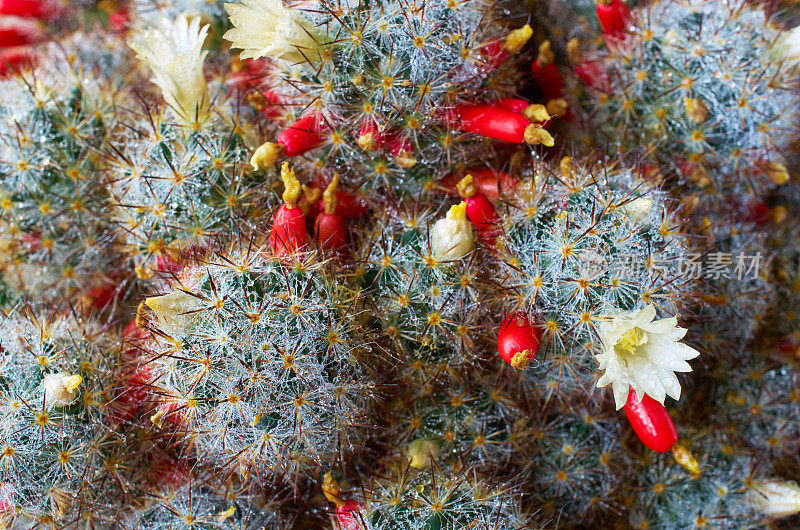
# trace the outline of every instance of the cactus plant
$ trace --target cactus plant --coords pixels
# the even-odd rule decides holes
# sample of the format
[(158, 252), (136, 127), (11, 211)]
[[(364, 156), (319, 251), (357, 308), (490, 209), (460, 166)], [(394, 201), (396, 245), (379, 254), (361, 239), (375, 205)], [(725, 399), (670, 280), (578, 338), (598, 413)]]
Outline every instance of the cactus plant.
[(346, 451), (359, 437), (370, 395), (370, 384), (359, 361), (368, 345), (353, 307), (358, 307), (347, 285), (328, 273), (323, 264), (311, 259), (288, 269), (257, 245), (232, 248), (184, 269), (163, 293), (145, 300), (156, 316), (150, 323), (159, 341), (145, 355), (159, 377), (153, 384), (159, 403), (150, 420), (157, 426), (185, 436), (204, 461), (223, 466), (257, 466), (263, 471), (305, 471), (336, 458), (338, 451)]
[(122, 278), (114, 278), (113, 234), (106, 216), (104, 182), (106, 166), (101, 147), (115, 120), (112, 110), (114, 75), (102, 81), (90, 64), (77, 59), (71, 64), (67, 62), (64, 53), (55, 50), (41, 58), (49, 73), (35, 75), (25, 74), (3, 81), (4, 89), (9, 96), (3, 103), (0, 143), (3, 152), (0, 184), (3, 287), (4, 303), (9, 304), (28, 294), (50, 302), (61, 297), (85, 295), (93, 287), (113, 289)]
[(796, 72), (792, 65), (770, 52), (781, 32), (770, 24), (762, 8), (742, 2), (734, 2), (723, 7), (697, 0), (663, 0), (644, 7), (636, 15), (636, 31), (611, 49), (604, 69), (610, 78), (611, 88), (591, 88), (588, 109), (603, 132), (611, 150), (651, 153), (653, 159), (679, 177), (683, 191), (697, 189), (700, 197), (748, 202), (787, 181), (786, 157), (795, 129), (794, 105)]
[(109, 420), (107, 404), (113, 373), (113, 353), (118, 344), (115, 335), (94, 320), (82, 320), (69, 314), (34, 309), (29, 306), (23, 306), (2, 319), (2, 370), (3, 390), (0, 405), (2, 412), (2, 517), (12, 527), (29, 528), (44, 524), (56, 526), (65, 525), (93, 503), (100, 483), (107, 478), (108, 466), (113, 464), (119, 449), (120, 439)]
[[(522, 144), (525, 130), (532, 124), (520, 111), (507, 110), (498, 100), (510, 94), (515, 81), (513, 57), (530, 37), (530, 26), (511, 31), (503, 19), (515, 14), (504, 5), (477, 1), (412, 3), (389, 1), (355, 4), (343, 10), (334, 1), (309, 2), (284, 13), (277, 2), (264, 0), (229, 7), (234, 27), (226, 36), (236, 48), (243, 48), (242, 58), (271, 58), (271, 73), (255, 81), (258, 90), (290, 111), (284, 130), (271, 144), (268, 162), (274, 163), (282, 153), (290, 158), (306, 153), (315, 166), (338, 172), (344, 184), (393, 194), (414, 195), (447, 175), (455, 163), (478, 164), (489, 151), (478, 139), (481, 135)], [(474, 106), (487, 101), (496, 106)]]

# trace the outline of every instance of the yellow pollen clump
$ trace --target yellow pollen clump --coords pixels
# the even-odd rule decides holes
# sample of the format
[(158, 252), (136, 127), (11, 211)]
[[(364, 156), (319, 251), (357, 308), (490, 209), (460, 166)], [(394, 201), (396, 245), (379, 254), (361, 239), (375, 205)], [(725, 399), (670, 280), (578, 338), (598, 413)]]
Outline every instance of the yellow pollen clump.
[(512, 31), (507, 35), (504, 46), (504, 49), (510, 53), (517, 53), (529, 40), (533, 36), (533, 31), (530, 25), (526, 24), (524, 27)]
[(282, 197), (285, 203), (290, 206), (295, 206), (299, 199), (301, 192), (301, 187), (299, 181), (296, 177), (294, 171), (290, 169), (289, 163), (285, 162), (281, 169), (281, 178), (284, 184), (285, 189), (282, 195)]

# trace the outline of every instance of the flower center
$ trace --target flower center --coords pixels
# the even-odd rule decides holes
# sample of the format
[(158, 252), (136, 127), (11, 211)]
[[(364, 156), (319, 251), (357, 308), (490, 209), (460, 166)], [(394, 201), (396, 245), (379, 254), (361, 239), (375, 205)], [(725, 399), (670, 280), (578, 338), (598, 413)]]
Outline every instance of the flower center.
[(635, 327), (622, 334), (615, 345), (615, 348), (634, 356), (636, 353), (636, 348), (645, 344), (648, 342), (648, 338), (647, 333), (637, 327)]

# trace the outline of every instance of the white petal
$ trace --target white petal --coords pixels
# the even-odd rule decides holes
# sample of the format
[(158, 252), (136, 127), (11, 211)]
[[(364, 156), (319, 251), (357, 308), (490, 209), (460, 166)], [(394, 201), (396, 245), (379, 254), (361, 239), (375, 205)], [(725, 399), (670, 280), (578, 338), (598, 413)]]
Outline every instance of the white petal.
[(680, 334), (675, 340), (679, 340), (685, 334), (686, 330), (677, 326), (677, 317), (670, 317), (651, 322), (642, 328), (646, 330), (646, 331), (658, 334), (666, 334), (674, 332)]
[(633, 318), (637, 327), (642, 327), (647, 324), (653, 321), (656, 315), (656, 308), (652, 304), (648, 304), (641, 309)]
[(596, 384), (597, 389), (598, 388), (602, 388), (612, 383), (615, 380), (608, 373), (604, 373), (598, 380)]
[(616, 410), (620, 410), (626, 403), (628, 398), (629, 388), (629, 384), (614, 384), (612, 388), (615, 401)]
[(665, 385), (666, 393), (671, 397), (677, 401), (680, 399), (681, 392), (681, 388), (680, 383), (678, 379), (673, 372), (668, 371), (664, 375), (665, 381)]

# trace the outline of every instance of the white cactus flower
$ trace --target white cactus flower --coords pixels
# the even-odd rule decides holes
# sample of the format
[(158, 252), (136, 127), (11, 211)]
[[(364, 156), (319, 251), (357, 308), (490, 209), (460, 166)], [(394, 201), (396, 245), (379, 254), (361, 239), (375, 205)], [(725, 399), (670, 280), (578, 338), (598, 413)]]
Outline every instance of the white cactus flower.
[(233, 48), (242, 49), (241, 59), (267, 57), (289, 61), (296, 64), (318, 61), (320, 54), (322, 41), (315, 31), (311, 22), (301, 15), (298, 10), (285, 7), (280, 0), (244, 0), (240, 3), (229, 3), (225, 4), (231, 22), (234, 27), (226, 32), (223, 38), (231, 42)]
[(795, 481), (775, 480), (754, 482), (749, 498), (750, 503), (757, 509), (769, 516), (779, 518), (786, 517), (800, 513), (800, 487)]
[(595, 356), (600, 370), (605, 371), (597, 383), (597, 387), (605, 387), (611, 383), (617, 410), (625, 406), (631, 386), (638, 396), (646, 394), (663, 404), (666, 394), (675, 399), (680, 399), (681, 386), (674, 372), (691, 372), (691, 367), (686, 361), (699, 355), (698, 351), (680, 342), (688, 330), (677, 326), (677, 317), (654, 320), (657, 311), (653, 305), (648, 304), (641, 310), (613, 316), (610, 320), (599, 323), (597, 328), (602, 344), (603, 352)]
[(458, 260), (473, 250), (474, 242), (472, 225), (466, 217), (466, 203), (462, 202), (451, 207), (445, 218), (437, 221), (430, 230), (430, 240), (431, 248), (435, 258), (439, 260)]
[(209, 92), (203, 69), (203, 65), (208, 51), (203, 51), (202, 47), (207, 35), (209, 26), (200, 27), (200, 18), (196, 17), (189, 21), (184, 14), (171, 22), (162, 18), (157, 26), (147, 28), (137, 33), (129, 43), (130, 47), (136, 52), (138, 58), (149, 66), (153, 74), (152, 80), (161, 90), (165, 101), (181, 119), (188, 123), (193, 123), (200, 117), (204, 116), (209, 106)]
[(61, 407), (65, 406), (75, 401), (78, 397), (80, 393), (78, 390), (83, 378), (79, 375), (74, 375), (64, 372), (56, 373), (46, 374), (43, 383), (43, 389), (45, 401), (45, 408), (49, 409), (54, 406)]

